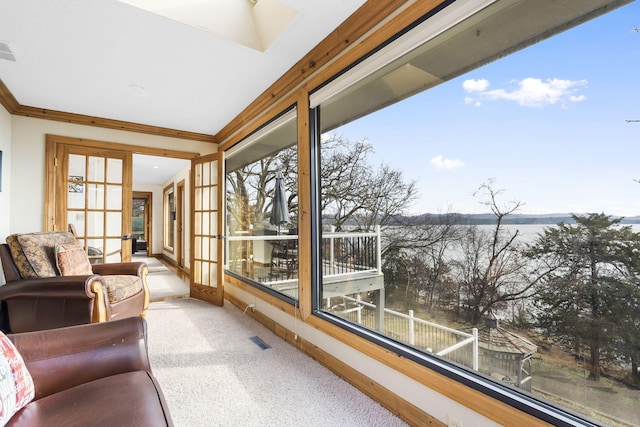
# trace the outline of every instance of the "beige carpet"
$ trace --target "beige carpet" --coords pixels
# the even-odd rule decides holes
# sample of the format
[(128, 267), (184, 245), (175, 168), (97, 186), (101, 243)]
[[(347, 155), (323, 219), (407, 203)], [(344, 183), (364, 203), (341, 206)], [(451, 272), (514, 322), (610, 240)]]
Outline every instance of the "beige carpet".
[(275, 335), (231, 304), (220, 308), (191, 298), (152, 302), (147, 314), (149, 337), (149, 350), (153, 370), (161, 385), (177, 427), (214, 426), (298, 426), (305, 427), (328, 426), (377, 426), (384, 427), (407, 426), (401, 420), (346, 382)]
[(161, 301), (169, 299), (189, 297), (189, 285), (180, 279), (174, 274), (162, 263), (157, 258), (149, 257), (134, 256), (133, 260), (137, 262), (142, 261), (146, 262), (149, 270), (147, 280), (150, 292), (150, 301)]

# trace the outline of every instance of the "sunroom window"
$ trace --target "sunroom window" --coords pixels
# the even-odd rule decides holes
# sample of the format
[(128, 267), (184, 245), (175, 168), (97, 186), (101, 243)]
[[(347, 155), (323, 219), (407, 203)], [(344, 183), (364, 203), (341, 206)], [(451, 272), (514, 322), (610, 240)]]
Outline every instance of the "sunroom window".
[[(635, 161), (638, 157), (637, 132), (625, 119), (636, 111), (627, 92), (638, 86), (634, 74), (615, 71), (640, 64), (628, 62), (632, 51), (637, 53), (640, 40), (625, 8), (609, 12), (618, 2), (599, 1), (581, 2), (454, 2), (442, 8), (417, 26), (311, 94), (318, 162), (316, 278), (316, 314), (490, 393), (554, 423), (591, 420), (632, 425), (640, 422), (640, 411), (633, 401), (638, 398), (640, 351), (640, 206), (635, 202), (640, 189)], [(605, 12), (611, 13), (578, 26)]]
[(227, 152), (225, 160), (226, 186), (226, 225), (227, 231), (226, 272), (291, 301), (298, 301), (298, 220), (297, 127), (295, 109), (287, 112), (252, 135)]

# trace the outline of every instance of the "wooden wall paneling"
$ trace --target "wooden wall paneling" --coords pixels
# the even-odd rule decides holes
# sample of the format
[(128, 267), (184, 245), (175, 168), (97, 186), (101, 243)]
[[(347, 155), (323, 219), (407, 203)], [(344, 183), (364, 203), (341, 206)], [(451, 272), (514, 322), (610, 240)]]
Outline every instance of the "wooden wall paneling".
[(311, 147), (309, 121), (309, 100), (308, 93), (300, 89), (297, 103), (298, 139), (298, 225), (298, 303), (303, 320), (312, 314), (312, 247), (311, 232), (312, 228), (311, 219), (312, 202), (311, 197), (312, 180), (311, 175)]
[(11, 114), (15, 114), (15, 111), (17, 111), (20, 105), (4, 83), (0, 79), (0, 105), (4, 106), (5, 109)]
[(45, 170), (44, 177), (45, 181), (44, 186), (44, 207), (43, 230), (46, 231), (53, 231), (55, 227), (54, 223), (56, 216), (55, 210), (56, 187), (57, 179), (56, 144), (54, 138), (48, 134), (45, 139)]
[(26, 106), (21, 105), (13, 114), (29, 117), (70, 123), (98, 127), (162, 136), (192, 140), (212, 143), (216, 143), (215, 137), (211, 135), (184, 131), (160, 127), (97, 117), (58, 111)]
[(142, 154), (165, 157), (184, 159), (189, 160), (198, 157), (200, 153), (143, 146), (94, 140), (72, 137), (56, 135), (47, 135), (47, 140), (51, 140), (54, 144), (61, 143), (69, 145), (89, 146), (94, 148), (103, 149), (112, 149), (124, 151), (128, 151), (135, 154)]

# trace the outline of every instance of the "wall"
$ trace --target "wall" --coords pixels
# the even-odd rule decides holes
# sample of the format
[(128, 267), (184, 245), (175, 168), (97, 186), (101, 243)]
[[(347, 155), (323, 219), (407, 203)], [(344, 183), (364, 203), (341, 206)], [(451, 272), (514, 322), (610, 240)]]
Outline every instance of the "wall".
[(0, 180), (2, 187), (0, 193), (0, 242), (3, 242), (10, 229), (10, 207), (9, 203), (11, 192), (11, 183), (10, 179), (11, 167), (11, 136), (12, 124), (11, 115), (0, 105), (0, 151), (2, 151), (1, 175)]
[[(174, 194), (177, 198), (177, 184), (184, 179), (185, 187), (185, 198), (183, 207), (185, 211), (183, 221), (184, 223), (183, 236), (185, 236), (186, 241), (183, 247), (183, 251), (185, 262), (185, 267), (190, 268), (189, 256), (190, 254), (190, 247), (188, 239), (190, 235), (189, 207), (190, 205), (190, 166), (186, 166), (181, 170), (179, 171), (162, 185), (160, 203), (161, 203), (160, 212), (162, 212), (162, 197), (164, 188), (172, 184), (174, 188)], [(177, 262), (177, 256), (176, 252), (170, 252), (165, 250), (161, 247), (163, 255)], [(160, 218), (160, 230), (162, 233), (162, 218)], [(177, 235), (173, 242), (177, 241)]]
[[(46, 134), (51, 134), (103, 141), (151, 147), (161, 149), (168, 149), (195, 152), (206, 154), (216, 151), (217, 147), (213, 144), (208, 143), (100, 128), (19, 116), (13, 116), (11, 122), (11, 164), (21, 166), (11, 168), (10, 182), (11, 180), (10, 217), (9, 226), (1, 230), (0, 239), (4, 239), (7, 233), (39, 231), (43, 229), (44, 197), (44, 172), (45, 138)], [(159, 244), (162, 239), (160, 234)]]
[[(2, 162), (0, 165), (1, 171), (0, 180), (2, 187), (0, 193), (0, 243), (5, 243), (5, 236), (9, 234), (10, 224), (10, 207), (9, 203), (10, 197), (10, 189), (11, 153), (11, 116), (4, 107), (0, 105), (0, 151), (2, 151)], [(1, 264), (0, 266), (0, 285), (5, 283)]]

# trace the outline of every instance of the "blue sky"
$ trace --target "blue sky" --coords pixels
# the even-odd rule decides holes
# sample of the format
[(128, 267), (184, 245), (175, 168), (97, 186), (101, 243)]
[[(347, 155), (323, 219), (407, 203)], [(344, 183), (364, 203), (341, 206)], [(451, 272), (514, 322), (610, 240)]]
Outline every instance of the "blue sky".
[(406, 180), (416, 180), (420, 198), (411, 208), (416, 213), (453, 211), (467, 213), (488, 212), (481, 196), (472, 196), (476, 190), (491, 179), (493, 188), (502, 191), (501, 202), (519, 201), (523, 204), (518, 213), (601, 212), (611, 215), (640, 216), (640, 183), (633, 181), (640, 178), (640, 123), (627, 123), (629, 119), (640, 120), (640, 34), (633, 29), (640, 26), (640, 4), (633, 3), (404, 101), (342, 127), (337, 132), (354, 141), (364, 137), (373, 145), (375, 152), (371, 160), (375, 165), (383, 162), (403, 171)]

